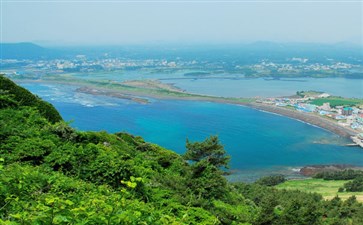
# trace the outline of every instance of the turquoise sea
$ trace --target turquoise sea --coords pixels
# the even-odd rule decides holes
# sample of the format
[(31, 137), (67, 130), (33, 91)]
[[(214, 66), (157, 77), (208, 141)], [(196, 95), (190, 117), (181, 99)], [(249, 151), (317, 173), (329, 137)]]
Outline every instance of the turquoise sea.
[(299, 121), (237, 105), (192, 101), (176, 101), (151, 99), (151, 103), (145, 105), (119, 99), (76, 93), (74, 86), (27, 83), (20, 84), (56, 106), (66, 121), (73, 121), (70, 125), (82, 130), (105, 130), (111, 132), (125, 131), (135, 135), (141, 135), (146, 141), (155, 143), (182, 154), (185, 150), (185, 142), (187, 138), (194, 141), (198, 141), (215, 134), (219, 136), (227, 151), (232, 156), (231, 165), (232, 174), (228, 179), (235, 180), (252, 180), (260, 176), (276, 173), (281, 173), (291, 176), (297, 176), (296, 170), (302, 166), (314, 164), (342, 164), (363, 165), (363, 149), (356, 147), (346, 147), (347, 140), (327, 131)]

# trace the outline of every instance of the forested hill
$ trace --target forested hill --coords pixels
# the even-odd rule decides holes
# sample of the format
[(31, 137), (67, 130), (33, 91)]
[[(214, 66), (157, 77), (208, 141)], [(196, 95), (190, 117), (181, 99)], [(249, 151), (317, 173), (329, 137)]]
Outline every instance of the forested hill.
[(141, 138), (125, 133), (87, 132), (75, 130), (62, 120), (59, 114), (49, 103), (45, 103), (25, 90), (19, 87), (6, 78), (0, 77), (0, 224), (226, 224), (308, 224), (363, 224), (363, 207), (353, 197), (344, 202), (337, 198), (325, 202), (320, 195), (294, 191), (279, 191), (263, 183), (249, 184), (229, 184), (223, 175), (229, 159), (217, 137), (209, 137), (203, 142), (186, 142), (187, 153), (182, 156), (154, 144), (148, 143)]
[(0, 95), (1, 93), (0, 100), (0, 107), (3, 108), (10, 107), (15, 108), (18, 106), (30, 106), (36, 108), (42, 116), (43, 116), (48, 120), (53, 123), (58, 122), (62, 120), (62, 118), (57, 110), (49, 103), (44, 101), (30, 92), (24, 88), (17, 85), (11, 80), (6, 78), (0, 74)]

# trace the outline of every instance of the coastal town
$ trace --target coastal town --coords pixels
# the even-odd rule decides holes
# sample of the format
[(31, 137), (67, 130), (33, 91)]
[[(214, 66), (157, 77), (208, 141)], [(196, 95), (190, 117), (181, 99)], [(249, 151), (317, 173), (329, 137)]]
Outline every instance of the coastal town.
[(101, 57), (97, 58), (93, 58), (86, 55), (76, 55), (70, 58), (42, 59), (0, 59), (1, 72), (10, 75), (14, 75), (28, 77), (34, 76), (38, 77), (43, 75), (69, 73), (90, 73), (106, 71), (141, 70), (151, 72), (149, 73), (179, 71), (183, 74), (189, 77), (208, 77), (221, 76), (221, 73), (228, 73), (230, 77), (266, 77), (270, 76), (275, 78), (280, 77), (330, 77), (334, 76), (339, 77), (348, 77), (359, 78), (363, 68), (361, 64), (353, 62), (348, 62), (330, 59), (320, 62), (312, 61), (307, 58), (294, 57), (276, 61), (267, 59), (260, 60), (256, 63), (249, 63), (241, 61), (232, 62), (228, 62), (208, 60), (188, 59), (174, 58), (169, 59), (163, 58), (158, 58), (135, 59), (111, 56), (106, 53)]
[(297, 94), (289, 97), (269, 98), (257, 98), (255, 102), (295, 110), (303, 113), (316, 115), (334, 122), (338, 125), (352, 131), (351, 140), (357, 145), (363, 148), (363, 101), (360, 99), (347, 99), (329, 95), (331, 94), (311, 91), (309, 92), (297, 92)]

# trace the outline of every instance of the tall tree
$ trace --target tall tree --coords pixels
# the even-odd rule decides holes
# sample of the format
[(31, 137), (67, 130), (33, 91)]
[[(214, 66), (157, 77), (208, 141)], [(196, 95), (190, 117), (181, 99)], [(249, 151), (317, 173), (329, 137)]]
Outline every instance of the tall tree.
[(187, 150), (184, 156), (184, 159), (193, 161), (197, 163), (203, 162), (207, 164), (215, 166), (217, 168), (224, 168), (229, 169), (228, 164), (230, 160), (230, 156), (227, 155), (223, 145), (222, 146), (217, 136), (211, 136), (207, 138), (202, 142), (190, 142), (187, 138), (186, 145)]
[(227, 182), (223, 174), (226, 172), (221, 169), (228, 168), (230, 157), (226, 153), (223, 145), (221, 145), (217, 136), (212, 136), (201, 142), (190, 142), (187, 139), (186, 146), (187, 150), (183, 158), (191, 161), (191, 177), (188, 186), (196, 198), (196, 205), (204, 205), (204, 207), (209, 207), (212, 202), (211, 199), (223, 199), (226, 195), (227, 191)]

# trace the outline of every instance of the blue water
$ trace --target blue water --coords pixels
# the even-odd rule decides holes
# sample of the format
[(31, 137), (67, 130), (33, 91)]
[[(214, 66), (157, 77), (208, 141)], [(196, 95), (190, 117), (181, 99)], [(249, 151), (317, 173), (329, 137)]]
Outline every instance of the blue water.
[(25, 87), (54, 104), (66, 121), (72, 120), (72, 126), (82, 130), (105, 130), (111, 132), (125, 131), (133, 134), (142, 136), (146, 141), (155, 143), (179, 153), (184, 153), (186, 138), (199, 141), (211, 135), (218, 135), (228, 153), (232, 156), (231, 169), (235, 172), (230, 179), (245, 180), (275, 172), (293, 174), (293, 169), (306, 165), (315, 164), (346, 164), (363, 165), (363, 150), (356, 147), (346, 147), (342, 145), (348, 141), (322, 129), (288, 118), (236, 105), (205, 102), (154, 100), (149, 104), (144, 105), (125, 100), (75, 93), (76, 87), (57, 85), (21, 84)]

